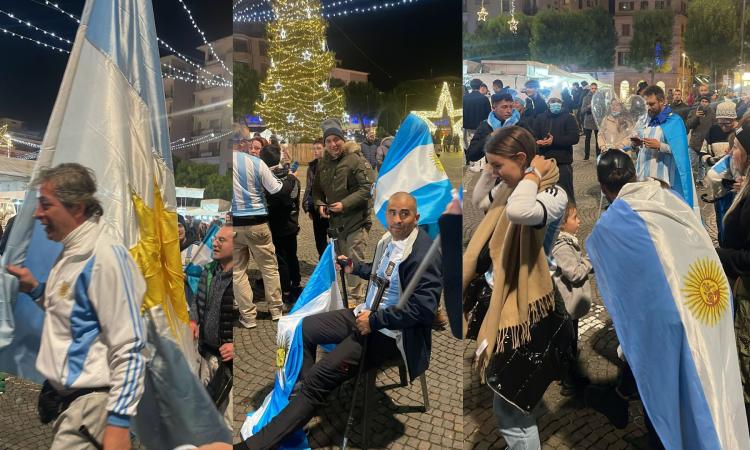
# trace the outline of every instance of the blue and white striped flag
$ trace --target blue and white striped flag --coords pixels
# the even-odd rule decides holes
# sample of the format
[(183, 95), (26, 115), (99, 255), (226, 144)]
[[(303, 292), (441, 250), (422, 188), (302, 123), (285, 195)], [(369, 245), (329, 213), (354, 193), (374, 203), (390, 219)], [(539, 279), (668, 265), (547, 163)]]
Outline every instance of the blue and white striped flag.
[(374, 209), (376, 216), (385, 227), (386, 225), (386, 212), (388, 199), (395, 193), (401, 191), (410, 193), (416, 198), (420, 225), (437, 223), (439, 218), (452, 198), (450, 181), (434, 149), (432, 138), (427, 124), (414, 114), (409, 114), (401, 124), (384, 161), (374, 188)]
[[(278, 413), (286, 407), (302, 366), (304, 352), (301, 327), (303, 319), (308, 316), (342, 308), (343, 304), (340, 297), (334, 261), (336, 257), (333, 247), (333, 243), (329, 243), (312, 275), (289, 315), (283, 316), (278, 323), (276, 359), (277, 369), (273, 391), (267, 396), (259, 409), (248, 414), (241, 430), (243, 441), (256, 433), (272, 420)], [(304, 432), (300, 429), (282, 443), (279, 449), (297, 450), (309, 448)]]
[(204, 266), (213, 260), (213, 240), (220, 229), (216, 224), (212, 224), (205, 235), (195, 252), (191, 254), (184, 271), (188, 283), (193, 295), (197, 294), (198, 285), (202, 271)]
[(596, 274), (597, 282), (626, 358), (635, 376), (641, 398), (662, 443), (666, 449), (750, 449), (750, 445), (735, 338), (730, 287), (710, 238), (690, 207), (672, 191), (662, 188), (657, 180), (625, 184), (617, 199), (599, 219), (586, 243)]

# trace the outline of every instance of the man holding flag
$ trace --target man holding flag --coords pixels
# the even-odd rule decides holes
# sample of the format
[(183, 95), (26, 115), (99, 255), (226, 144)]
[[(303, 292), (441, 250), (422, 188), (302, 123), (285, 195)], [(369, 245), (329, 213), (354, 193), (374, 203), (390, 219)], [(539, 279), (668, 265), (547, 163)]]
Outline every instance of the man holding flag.
[(78, 164), (68, 163), (42, 171), (36, 181), (39, 188), (38, 205), (34, 215), (43, 225), (49, 239), (63, 244), (63, 250), (51, 271), (46, 283), (39, 283), (28, 268), (10, 265), (7, 271), (19, 278), (20, 289), (41, 304), (46, 312), (36, 368), (47, 380), (41, 394), (40, 413), (45, 423), (56, 419), (53, 430), (55, 434), (51, 449), (87, 448), (92, 440), (103, 441), (104, 449), (130, 449), (129, 420), (134, 415), (143, 390), (145, 330), (139, 313), (146, 288), (145, 282), (128, 251), (102, 231), (100, 220), (103, 210), (95, 196), (96, 183), (90, 170)]
[[(611, 150), (603, 154), (597, 168), (597, 175), (603, 191), (611, 205), (598, 221), (586, 243), (604, 302), (612, 317), (622, 350), (634, 377), (647, 414), (663, 446), (668, 449), (746, 449), (750, 447), (735, 340), (730, 287), (710, 238), (690, 206), (658, 180), (635, 181), (636, 170), (630, 158), (622, 151)], [(627, 422), (627, 396), (635, 392), (623, 392), (622, 383), (606, 401), (588, 402), (591, 395), (587, 391), (587, 402), (616, 422), (619, 415), (621, 429)]]
[[(386, 218), (389, 230), (378, 243), (373, 263), (354, 263), (345, 265), (345, 272), (366, 279), (382, 278), (390, 281), (376, 312), (369, 310), (375, 300), (377, 288), (370, 282), (365, 304), (353, 309), (341, 309), (308, 316), (301, 323), (301, 344), (304, 349), (297, 385), (290, 392), (289, 403), (273, 417), (265, 416), (260, 427), (243, 427), (246, 449), (301, 448), (284, 441), (311, 419), (317, 409), (324, 405), (331, 391), (358, 372), (364, 341), (369, 338), (369, 350), (365, 358), (365, 368), (374, 368), (395, 357), (403, 358), (411, 380), (425, 372), (429, 363), (431, 347), (431, 327), (442, 290), (439, 257), (429, 262), (411, 297), (407, 299), (402, 309), (397, 306), (403, 289), (412, 279), (419, 265), (425, 258), (432, 241), (424, 230), (417, 228), (418, 216), (416, 198), (405, 192), (397, 192), (390, 197), (386, 210)], [(318, 346), (323, 344), (336, 344), (335, 348), (316, 363), (315, 358)], [(260, 419), (250, 417), (251, 423), (258, 424)], [(345, 255), (339, 255), (339, 260), (347, 259)], [(258, 415), (263, 416), (266, 411), (258, 411)]]

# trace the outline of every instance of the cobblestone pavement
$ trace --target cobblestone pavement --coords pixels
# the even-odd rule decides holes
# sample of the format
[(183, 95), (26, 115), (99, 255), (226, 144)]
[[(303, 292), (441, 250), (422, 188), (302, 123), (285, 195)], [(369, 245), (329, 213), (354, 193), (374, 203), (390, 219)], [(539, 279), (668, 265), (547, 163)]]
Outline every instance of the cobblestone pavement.
[[(432, 355), (427, 375), (430, 409), (426, 414), (417, 409), (423, 404), (419, 380), (407, 387), (398, 386), (399, 378), (397, 369), (390, 369), (378, 374), (375, 393), (371, 395), (368, 435), (369, 447), (398, 449), (417, 448), (463, 448), (462, 419), (461, 358), (462, 346), (447, 330), (433, 332)], [(247, 412), (259, 407), (273, 386), (274, 366), (276, 343), (276, 324), (270, 320), (265, 303), (259, 300), (258, 328), (249, 331), (236, 325), (234, 330), (236, 359), (234, 392), (235, 410), (235, 435), (238, 441), (239, 430)], [(330, 403), (309, 423), (307, 430), (310, 445), (314, 448), (339, 448), (349, 411), (353, 382), (349, 382), (333, 393)], [(314, 244), (310, 220), (300, 217), (301, 230), (298, 239), (298, 251), (304, 282), (311, 274), (318, 259)], [(462, 170), (462, 153), (443, 153), (441, 159), (455, 186)], [(375, 219), (367, 247), (370, 258), (384, 229)], [(350, 437), (350, 447), (361, 448), (360, 422), (361, 412), (358, 408), (353, 432)], [(303, 168), (301, 182), (305, 185)], [(360, 391), (358, 402), (363, 398)]]
[[(649, 449), (643, 417), (643, 411), (641, 402), (630, 402), (630, 422), (625, 429), (619, 430), (612, 426), (604, 416), (584, 406), (582, 397), (562, 397), (558, 383), (553, 383), (547, 390), (543, 399), (535, 412), (544, 449)], [(618, 342), (609, 316), (599, 295), (595, 278), (591, 282), (595, 294), (594, 303), (589, 314), (579, 321), (579, 344), (582, 366), (593, 383), (610, 383), (616, 380), (619, 361), (616, 352)], [(504, 442), (499, 433), (492, 411), (492, 395), (489, 388), (479, 383), (479, 377), (470, 369), (476, 345), (474, 341), (466, 341), (464, 347), (464, 419), (465, 449), (504, 448)], [(600, 193), (596, 177), (594, 160), (583, 161), (583, 135), (580, 144), (575, 147), (573, 169), (576, 201), (581, 224), (578, 236), (582, 243), (589, 235), (598, 216)], [(483, 214), (470, 205), (471, 189), (479, 175), (465, 169), (463, 182), (466, 187), (464, 209), (464, 242), (467, 243)], [(709, 234), (716, 236), (712, 206), (703, 204), (703, 211)]]

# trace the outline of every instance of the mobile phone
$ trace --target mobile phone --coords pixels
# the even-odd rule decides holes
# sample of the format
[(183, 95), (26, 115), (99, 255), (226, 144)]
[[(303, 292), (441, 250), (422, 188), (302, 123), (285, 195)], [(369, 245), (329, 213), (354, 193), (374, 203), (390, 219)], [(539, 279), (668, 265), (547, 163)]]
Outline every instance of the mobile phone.
[(291, 172), (296, 172), (299, 166), (299, 162), (297, 161), (292, 162), (292, 163), (290, 168)]
[(643, 142), (641, 138), (639, 137), (631, 137), (630, 139), (633, 145), (635, 146), (639, 146), (643, 144)]

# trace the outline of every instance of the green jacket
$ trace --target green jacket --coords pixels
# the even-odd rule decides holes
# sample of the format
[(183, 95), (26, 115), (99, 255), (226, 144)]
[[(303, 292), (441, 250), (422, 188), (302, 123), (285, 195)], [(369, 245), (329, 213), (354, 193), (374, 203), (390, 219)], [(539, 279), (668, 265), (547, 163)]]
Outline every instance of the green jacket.
[(343, 154), (337, 160), (333, 160), (327, 151), (319, 161), (317, 173), (312, 188), (313, 199), (315, 207), (341, 202), (343, 206), (343, 212), (331, 214), (330, 227), (334, 229), (338, 229), (341, 234), (346, 235), (363, 227), (369, 228), (371, 224), (372, 199), (371, 190), (374, 179), (374, 174), (372, 168), (360, 152), (359, 145), (354, 142), (345, 142)]

